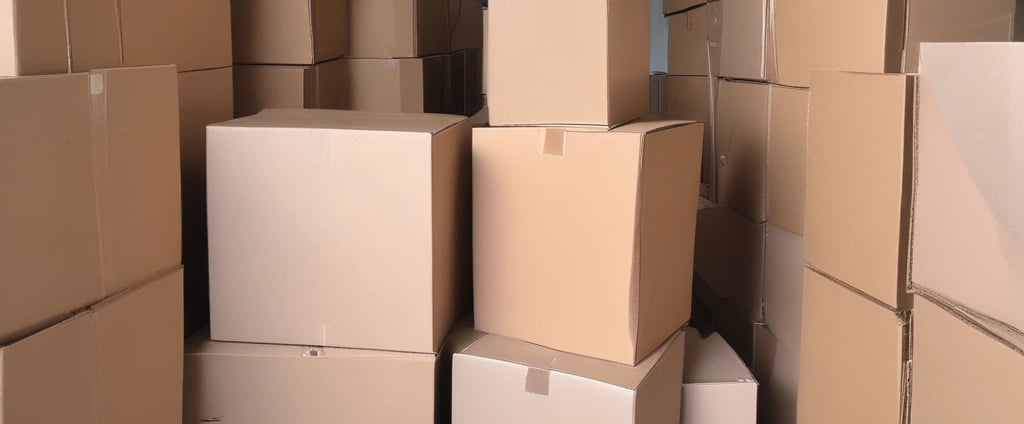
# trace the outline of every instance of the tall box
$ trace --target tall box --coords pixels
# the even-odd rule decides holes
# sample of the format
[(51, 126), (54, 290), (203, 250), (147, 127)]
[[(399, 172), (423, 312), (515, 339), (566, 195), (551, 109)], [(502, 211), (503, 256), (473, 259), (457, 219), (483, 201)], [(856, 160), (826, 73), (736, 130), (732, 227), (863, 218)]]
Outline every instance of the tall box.
[(449, 56), (433, 56), (425, 58), (399, 59), (344, 59), (348, 81), (348, 109), (372, 112), (441, 113), (449, 109), (451, 100), (450, 89), (451, 68)]
[(612, 424), (628, 423), (633, 424), (656, 423), (675, 424), (679, 422), (684, 356), (684, 334), (676, 333), (647, 358), (633, 367), (548, 349), (521, 341), (494, 335), (485, 335), (468, 347), (456, 353), (453, 358), (452, 403), (452, 424), (492, 423), (507, 424), (526, 422), (541, 424), (579, 423)]
[(182, 270), (177, 270), (97, 304), (60, 323), (0, 348), (0, 419), (5, 423), (86, 423), (91, 424), (143, 422), (161, 424), (181, 424), (182, 392)]
[(118, 15), (121, 25), (122, 58), (125, 66), (176, 64), (179, 72), (227, 67), (232, 64), (231, 7), (230, 0), (118, 0)]
[(553, 1), (531, 0), (501, 0), (489, 3), (489, 79), (488, 96), (492, 125), (583, 125), (610, 126), (623, 123), (645, 115), (649, 108), (649, 4), (647, 0), (563, 0)]
[(807, 188), (805, 226), (805, 258), (808, 266), (848, 284), (891, 307), (909, 310), (911, 301), (907, 292), (906, 273), (909, 238), (909, 209), (912, 179), (913, 98), (915, 91), (915, 77), (906, 75), (821, 72), (812, 77), (812, 98), (808, 125)]
[(755, 424), (757, 420), (758, 383), (751, 374), (748, 368), (721, 336), (716, 333), (704, 338), (696, 331), (687, 331), (686, 336), (682, 391), (682, 411), (680, 424), (701, 423), (734, 424)]
[(208, 183), (211, 310), (211, 335), (214, 340), (372, 349), (434, 353), (462, 310), (469, 273), (469, 182), (470, 128), (464, 117), (420, 114), (393, 114), (323, 110), (267, 110), (259, 114), (208, 127)]
[(972, 309), (1018, 330), (1024, 330), (1024, 313), (1019, 306), (1024, 297), (1024, 204), (1018, 194), (1024, 189), (1024, 151), (1021, 147), (1024, 131), (1019, 121), (1024, 109), (1019, 99), (1024, 98), (1024, 79), (1021, 75), (1024, 53), (1022, 44), (926, 44), (922, 46), (917, 140), (915, 149), (917, 173), (913, 211), (913, 243), (910, 277), (914, 290), (931, 294)]
[(241, 117), (251, 115), (268, 108), (289, 108), (344, 109), (348, 107), (347, 91), (348, 79), (346, 62), (342, 58), (313, 65), (304, 66), (286, 65), (235, 65), (234, 70), (234, 83), (235, 115)]
[[(391, 1), (369, 0), (348, 0), (350, 4), (349, 14), (351, 30), (348, 56), (356, 58), (410, 58), (449, 53), (449, 19), (448, 0), (395, 0)], [(464, 0), (466, 4), (480, 1)]]
[(715, 146), (717, 158), (717, 202), (732, 208), (754, 222), (766, 222), (768, 144), (770, 116), (769, 117), (771, 88), (768, 84), (761, 83), (721, 80), (718, 85), (715, 119)]
[(697, 212), (694, 260), (694, 272), (708, 284), (718, 297), (731, 300), (741, 311), (745, 321), (749, 323), (763, 321), (766, 224), (758, 224), (747, 219), (730, 208), (702, 201)]
[(341, 57), (348, 52), (349, 32), (349, 0), (246, 0), (232, 2), (231, 13), (231, 22), (234, 62), (244, 64), (310, 65)]

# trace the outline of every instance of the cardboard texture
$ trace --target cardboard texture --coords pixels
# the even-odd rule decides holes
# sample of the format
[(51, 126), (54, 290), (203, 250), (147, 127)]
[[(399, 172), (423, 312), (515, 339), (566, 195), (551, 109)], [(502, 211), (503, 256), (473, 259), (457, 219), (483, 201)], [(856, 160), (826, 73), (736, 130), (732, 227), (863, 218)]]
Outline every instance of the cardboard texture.
[(1022, 191), (1024, 153), (1020, 146), (1024, 131), (1020, 123), (1024, 85), (1020, 73), (1024, 66), (1024, 48), (1019, 44), (926, 44), (922, 45), (916, 161), (917, 175), (913, 216), (913, 241), (911, 279), (914, 288), (924, 288), (1024, 332), (1024, 311), (1020, 311), (1020, 299), (1024, 298), (1024, 228), (1021, 224), (1024, 213), (1024, 203), (1016, 194)]
[(214, 340), (358, 348), (434, 353), (462, 310), (469, 273), (469, 180), (470, 128), (465, 118), (447, 115), (395, 114), (322, 110), (269, 110), (253, 116), (208, 127), (208, 183), (211, 308), (211, 333)]
[(111, 68), (121, 66), (121, 39), (120, 24), (118, 14), (118, 0), (64, 0), (67, 26), (71, 72), (80, 72), (94, 69)]
[(469, 329), (458, 328), (448, 337), (444, 351), (438, 354), (222, 342), (212, 341), (205, 332), (192, 337), (185, 345), (185, 384), (184, 423), (212, 422), (266, 424), (289, 422), (318, 423), (360, 422), (365, 423), (419, 423), (450, 422), (451, 355), (482, 335)]
[(896, 312), (831, 280), (807, 268), (804, 275), (802, 334), (797, 423), (901, 423), (909, 412), (909, 372), (910, 333), (909, 312)]
[(209, 310), (206, 183), (206, 125), (233, 119), (233, 72), (231, 67), (218, 69), (178, 73), (181, 155), (183, 256), (181, 261), (189, 270), (185, 277), (185, 334), (190, 335), (209, 324)]
[(242, 64), (310, 65), (340, 57), (348, 53), (349, 23), (349, 0), (309, 0), (291, 1), (269, 0), (232, 1), (231, 22), (234, 62)]
[[(913, 95), (916, 89), (913, 76), (830, 72), (814, 73), (808, 131), (807, 188), (805, 225), (805, 257), (809, 265), (893, 307), (909, 310), (910, 298), (906, 291), (907, 254), (909, 249), (909, 208), (912, 178)], [(868, 165), (872, 172), (864, 172)]]
[(697, 423), (743, 424), (755, 424), (757, 420), (758, 383), (743, 362), (720, 335), (713, 333), (705, 339), (696, 331), (686, 331), (685, 360), (682, 391), (682, 411), (680, 424)]
[(781, 344), (790, 349), (797, 350), (800, 344), (801, 308), (804, 258), (803, 254), (804, 242), (802, 237), (772, 225), (767, 225), (765, 249), (764, 306), (764, 320), (766, 325)]
[(483, 48), (483, 11), (483, 2), (479, 0), (447, 0), (449, 47), (450, 52), (457, 52), (467, 50), (479, 50)]
[(665, 76), (660, 80), (659, 99), (659, 113), (664, 117), (670, 119), (690, 120), (704, 123), (704, 138), (702, 150), (701, 173), (701, 182), (705, 184), (713, 184), (715, 167), (713, 136), (714, 124), (713, 107), (715, 100), (714, 94), (717, 90), (717, 80), (712, 78), (696, 76)]
[(343, 58), (310, 66), (264, 65), (235, 65), (234, 70), (235, 115), (239, 117), (252, 115), (264, 109), (273, 108), (289, 108), (344, 109), (348, 106), (347, 91), (348, 76), (346, 75), (348, 68)]
[(507, 424), (525, 422), (544, 424), (572, 422), (603, 424), (634, 423), (679, 423), (684, 356), (684, 334), (677, 333), (636, 366), (628, 366), (548, 349), (521, 341), (494, 335), (485, 335), (453, 357), (452, 410), (452, 424), (482, 423)]
[(770, 88), (768, 84), (723, 80), (719, 81), (715, 119), (715, 145), (718, 158), (717, 169), (717, 202), (734, 209), (749, 219), (759, 223), (767, 220), (767, 171), (768, 155)]
[(164, 424), (181, 423), (182, 389), (182, 299), (181, 295), (182, 271), (178, 270), (82, 311), (70, 319), (10, 344), (0, 346), (0, 420), (5, 423), (125, 423), (140, 422)]
[(0, 341), (7, 341), (44, 327), (95, 301), (181, 264), (180, 191), (179, 187), (176, 77), (173, 67), (125, 68), (59, 76), (0, 79), (0, 114), (6, 135), (2, 144), (4, 177), (0, 192), (9, 206), (0, 213), (4, 233), (24, 243), (9, 243), (0, 248), (1, 266), (9, 276), (0, 283)]
[(770, 117), (768, 137), (767, 182), (767, 220), (771, 224), (799, 235), (803, 235), (806, 192), (807, 130), (810, 96), (810, 90), (798, 89), (773, 85), (770, 89)]
[[(523, 125), (590, 125), (606, 127), (626, 122), (644, 115), (649, 107), (648, 88), (650, 28), (649, 2), (645, 0), (563, 0), (559, 1), (531, 0), (501, 0), (489, 4), (489, 67), (488, 94), (492, 126)], [(524, 25), (528, 25), (531, 31), (523, 31)]]
[(9, 76), (51, 74), (69, 72), (69, 50), (64, 0), (8, 0), (0, 4), (0, 76)]
[(119, 0), (123, 65), (130, 66), (176, 64), (179, 72), (227, 67), (232, 64), (231, 5), (229, 0)]
[(678, 121), (644, 121), (605, 131), (546, 128), (479, 128), (474, 130), (473, 157), (473, 208), (474, 298), (476, 325), (479, 330), (516, 338), (559, 350), (632, 365), (644, 358), (689, 319), (694, 233), (703, 124)]
[[(351, 26), (349, 56), (355, 58), (413, 58), (448, 53), (450, 29), (448, 4), (451, 0), (395, 0), (391, 1), (369, 0), (348, 0), (350, 5), (349, 13)], [(474, 0), (463, 0), (468, 8)], [(464, 42), (463, 35), (460, 30), (458, 42)]]
[(799, 345), (788, 346), (779, 341), (768, 327), (759, 324), (755, 329), (755, 346), (753, 372), (759, 383), (758, 394), (758, 409), (762, 422), (773, 423), (797, 423), (797, 412), (799, 373)]
[(701, 6), (682, 13), (668, 16), (668, 74), (683, 76), (699, 76), (718, 75), (718, 58), (711, 59), (708, 44), (708, 27), (713, 18), (709, 13), (710, 7)]
[(450, 60), (448, 56), (434, 56), (420, 59), (344, 59), (348, 81), (347, 85), (349, 102), (348, 109), (375, 112), (440, 113), (450, 107)]
[(662, 4), (663, 6), (663, 14), (668, 15), (688, 9), (697, 6), (704, 4), (705, 0), (663, 0)]
[(481, 49), (456, 52), (451, 55), (450, 64), (451, 107), (446, 113), (470, 116), (476, 113), (483, 107), (484, 101), (483, 95), (482, 66), (483, 59)]
[(1024, 409), (1020, 402), (1018, 386), (1024, 377), (1024, 338), (1001, 331), (998, 326), (979, 319), (965, 312), (921, 296), (915, 296), (913, 401), (911, 422), (945, 424), (970, 422), (1011, 423), (1018, 421)]
[(763, 295), (766, 225), (754, 223), (726, 207), (709, 203), (704, 205), (697, 211), (697, 226), (695, 244), (694, 268), (696, 273), (712, 287), (718, 297), (732, 300), (741, 307), (748, 322), (758, 322), (763, 319), (762, 300)]
[(879, 73), (917, 72), (918, 43), (930, 41), (1009, 41), (1013, 39), (1015, 0), (985, 0), (972, 2), (969, 6), (955, 0), (875, 0), (852, 2), (840, 0), (774, 0), (775, 33), (778, 76), (779, 83), (791, 86), (809, 86), (811, 72), (828, 70)]
[(761, 0), (731, 1), (725, 0), (721, 2), (720, 23), (721, 21), (720, 65), (717, 75), (724, 77), (772, 82), (776, 81), (775, 68), (775, 61), (771, 20), (770, 0)]

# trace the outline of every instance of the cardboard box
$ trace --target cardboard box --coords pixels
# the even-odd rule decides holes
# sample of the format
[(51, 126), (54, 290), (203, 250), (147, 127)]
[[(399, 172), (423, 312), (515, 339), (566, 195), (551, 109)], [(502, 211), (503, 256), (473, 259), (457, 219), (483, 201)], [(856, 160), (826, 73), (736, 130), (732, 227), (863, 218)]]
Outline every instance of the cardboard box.
[(193, 336), (185, 345), (185, 389), (184, 422), (197, 423), (221, 420), (251, 423), (281, 423), (285, 422), (322, 423), (358, 422), (363, 423), (421, 423), (450, 422), (452, 353), (462, 349), (483, 335), (460, 323), (450, 334), (441, 353), (413, 353), (369, 350), (222, 342), (212, 341), (205, 332)]
[[(685, 12), (668, 16), (668, 74), (683, 76), (698, 76), (719, 75), (719, 57), (712, 58), (708, 45), (708, 28), (716, 17), (712, 15), (710, 11), (711, 7), (701, 6)], [(721, 50), (715, 49), (715, 53)]]
[(462, 117), (444, 115), (394, 114), (323, 110), (274, 110), (208, 127), (208, 183), (211, 308), (211, 333), (213, 340), (358, 348), (434, 353), (461, 312), (469, 277), (469, 181), (470, 127)]
[(775, 34), (777, 53), (778, 80), (782, 84), (793, 86), (809, 86), (811, 72), (828, 70), (879, 73), (917, 72), (919, 43), (929, 41), (1010, 41), (1014, 37), (1015, 0), (981, 0), (967, 4), (954, 0), (872, 0), (853, 3), (841, 0), (777, 0), (774, 4)]
[(483, 11), (483, 30), (482, 65), (482, 87), (485, 96), (488, 90), (488, 54), (489, 50), (488, 43), (488, 36), (489, 26), (488, 15), (489, 13), (486, 7)]
[(217, 69), (178, 73), (181, 150), (182, 212), (182, 238), (183, 250), (182, 263), (190, 270), (185, 277), (185, 334), (189, 336), (209, 324), (209, 309), (206, 183), (206, 125), (233, 119), (233, 71), (231, 67)]
[(1022, 190), (1024, 155), (1019, 146), (1024, 134), (1019, 118), (1024, 110), (1017, 100), (1024, 96), (1024, 79), (1020, 74), (1024, 50), (1020, 44), (994, 44), (926, 44), (922, 45), (916, 160), (917, 174), (913, 216), (913, 238), (911, 282), (915, 290), (937, 294), (1019, 330), (1024, 329), (1024, 311), (1020, 310), (1020, 299), (1024, 298), (1024, 229), (1021, 225), (1024, 204), (1017, 194)]
[(443, 113), (450, 107), (450, 58), (446, 56), (433, 56), (428, 58), (416, 59), (344, 59), (347, 68), (349, 97), (349, 109), (374, 112)]
[(680, 423), (755, 424), (757, 420), (758, 383), (743, 362), (720, 335), (713, 333), (705, 339), (696, 331), (686, 331), (685, 361), (682, 390), (682, 411)]
[(864, 296), (810, 269), (804, 271), (802, 335), (799, 361), (800, 369), (797, 423), (901, 423), (909, 413), (910, 401), (910, 313), (896, 311), (875, 300)]
[(665, 76), (660, 80), (659, 107), (658, 112), (666, 118), (671, 119), (690, 120), (704, 123), (704, 138), (702, 150), (701, 175), (701, 183), (710, 185), (714, 185), (715, 159), (713, 139), (714, 121), (713, 113), (718, 80), (713, 78), (697, 76)]
[(20, 76), (65, 73), (120, 66), (121, 61), (120, 36), (117, 18), (116, 0), (89, 1), (81, 0), (35, 0), (31, 1), (9, 1), (0, 7), (0, 53), (0, 76)]
[(228, 67), (232, 64), (231, 7), (230, 0), (118, 0), (124, 66), (176, 64), (180, 72)]
[(231, 21), (234, 62), (242, 64), (311, 65), (341, 57), (349, 51), (349, 0), (316, 0), (294, 1), (262, 0), (234, 1), (231, 10)]
[[(448, 0), (405, 0), (391, 1), (369, 0), (348, 0), (350, 4), (349, 14), (351, 27), (349, 57), (358, 58), (412, 58), (449, 53), (449, 41)], [(473, 0), (463, 0), (471, 4)]]
[(723, 80), (719, 81), (715, 119), (715, 145), (718, 158), (717, 169), (717, 192), (718, 202), (733, 209), (757, 223), (766, 222), (767, 174), (768, 155), (770, 88), (768, 84)]
[(797, 423), (797, 410), (799, 375), (799, 345), (788, 346), (779, 341), (768, 327), (763, 325), (757, 325), (755, 329), (755, 346), (753, 372), (759, 383), (758, 400), (758, 409), (763, 422), (774, 423)]
[(945, 424), (970, 422), (1007, 423), (1015, 422), (1024, 411), (1020, 401), (1018, 386), (1024, 377), (1024, 338), (1017, 333), (1007, 331), (999, 324), (974, 315), (970, 312), (921, 296), (915, 296), (913, 395), (911, 419), (915, 422)]
[(773, 85), (770, 89), (770, 101), (767, 168), (767, 220), (771, 224), (799, 235), (803, 235), (806, 197), (807, 124), (809, 112), (810, 90), (800, 89)]
[(767, 225), (764, 264), (764, 323), (782, 345), (796, 351), (800, 347), (801, 311), (804, 259), (804, 241), (802, 237), (772, 225)]
[(702, 124), (677, 121), (644, 121), (605, 131), (526, 127), (480, 128), (474, 130), (473, 157), (473, 227), (475, 319), (478, 330), (516, 338), (559, 350), (632, 365), (638, 363), (689, 319), (693, 250)]
[(749, 0), (747, 1), (721, 1), (720, 21), (721, 25), (720, 67), (718, 75), (724, 77), (774, 82), (777, 78), (771, 19), (770, 0)]
[[(67, 30), (69, 53), (65, 58), (70, 60), (71, 72), (80, 72), (95, 69), (119, 67), (122, 59), (120, 23), (118, 13), (118, 0), (64, 0), (65, 13), (67, 17)], [(18, 8), (23, 7), (24, 3), (35, 3), (42, 5), (52, 1), (37, 1), (27, 2), (21, 1)], [(36, 20), (31, 22), (33, 26), (38, 25)]]
[(348, 105), (347, 94), (349, 77), (346, 75), (348, 68), (343, 58), (309, 66), (269, 65), (235, 65), (234, 70), (235, 115), (239, 117), (248, 116), (269, 108), (286, 108), (345, 109)]
[(481, 50), (466, 50), (450, 54), (451, 97), (452, 107), (447, 113), (469, 116), (473, 115), (483, 107), (484, 101), (483, 95), (482, 68), (483, 59)]
[(703, 0), (663, 0), (663, 14), (668, 15), (701, 5), (706, 2)]
[(696, 273), (709, 284), (719, 297), (732, 300), (740, 306), (747, 322), (760, 322), (763, 318), (763, 295), (766, 224), (758, 224), (750, 221), (729, 208), (709, 203), (703, 203), (697, 213), (697, 224), (694, 259), (694, 268)]
[(490, 5), (489, 20), (489, 102), (493, 125), (588, 125), (608, 127), (644, 116), (649, 107), (648, 90), (650, 21), (648, 0), (572, 0), (556, 2), (522, 1), (501, 1)]
[(634, 367), (548, 349), (521, 341), (494, 335), (483, 336), (470, 346), (455, 354), (453, 359), (452, 424), (486, 423), (505, 424), (525, 422), (541, 424), (552, 424), (569, 422), (603, 424), (636, 423), (676, 423), (679, 419), (684, 357), (684, 334), (676, 333), (649, 357)]
[(909, 238), (909, 209), (912, 179), (913, 98), (915, 90), (914, 76), (829, 72), (814, 73), (808, 131), (807, 188), (805, 226), (805, 254), (807, 265), (850, 285), (892, 307), (909, 310), (911, 300), (906, 291), (906, 273)]
[(0, 209), (2, 232), (21, 242), (0, 244), (0, 266), (7, 275), (0, 284), (0, 342), (20, 337), (53, 323), (78, 309), (181, 264), (177, 100), (176, 76), (173, 67), (107, 69), (86, 74), (0, 79), (0, 125), (6, 132), (0, 168), (5, 169), (1, 192), (8, 207)]
[(163, 424), (181, 423), (182, 389), (182, 322), (181, 295), (182, 271), (178, 269), (153, 281), (109, 299), (51, 327), (7, 345), (0, 345), (0, 420), (6, 423), (120, 423), (141, 422)]
[(448, 17), (447, 28), (450, 35), (449, 50), (455, 52), (466, 50), (479, 50), (483, 48), (483, 10), (483, 2), (479, 0), (448, 0)]

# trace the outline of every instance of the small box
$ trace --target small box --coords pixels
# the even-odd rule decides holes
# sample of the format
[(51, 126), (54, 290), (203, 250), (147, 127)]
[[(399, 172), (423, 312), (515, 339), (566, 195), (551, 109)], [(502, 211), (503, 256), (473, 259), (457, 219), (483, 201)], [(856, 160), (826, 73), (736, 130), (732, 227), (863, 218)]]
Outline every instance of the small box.
[(720, 22), (720, 64), (718, 76), (730, 78), (773, 82), (777, 81), (776, 74), (773, 30), (770, 7), (772, 2), (768, 0), (747, 0), (745, 1), (721, 1), (721, 11), (715, 22)]
[(0, 10), (0, 76), (24, 76), (86, 71), (93, 69), (121, 66), (121, 43), (116, 0), (24, 0), (6, 2)]
[(681, 424), (698, 423), (733, 424), (757, 424), (758, 393), (758, 384), (745, 364), (722, 337), (716, 332), (704, 339), (698, 331), (686, 331), (685, 362), (683, 371)]
[[(394, 0), (390, 1), (370, 0), (348, 0), (350, 4), (350, 22), (351, 28), (349, 58), (414, 58), (449, 53), (449, 40), (450, 30), (448, 0)], [(480, 4), (479, 0), (463, 0), (467, 8), (474, 3)]]
[(118, 0), (118, 15), (121, 25), (121, 37), (123, 64), (127, 66), (137, 66), (175, 64), (180, 72), (228, 67), (232, 65), (231, 0)]
[(347, 74), (348, 68), (344, 59), (337, 59), (314, 65), (235, 65), (234, 70), (235, 115), (239, 117), (248, 116), (269, 108), (285, 108), (346, 109), (348, 105), (347, 95), (349, 78)]
[(270, 0), (233, 1), (231, 9), (231, 20), (233, 51), (235, 64), (311, 65), (338, 58), (346, 54), (349, 48), (349, 0), (308, 0), (292, 1)]
[(402, 59), (344, 59), (348, 76), (348, 109), (361, 111), (376, 112), (444, 113), (452, 109), (450, 56), (443, 55), (424, 58)]
[(668, 16), (668, 74), (680, 76), (698, 76), (719, 75), (719, 58), (710, 56), (721, 50), (709, 48), (709, 27), (713, 26), (716, 18), (713, 14), (715, 10), (711, 6), (701, 6), (685, 12)]

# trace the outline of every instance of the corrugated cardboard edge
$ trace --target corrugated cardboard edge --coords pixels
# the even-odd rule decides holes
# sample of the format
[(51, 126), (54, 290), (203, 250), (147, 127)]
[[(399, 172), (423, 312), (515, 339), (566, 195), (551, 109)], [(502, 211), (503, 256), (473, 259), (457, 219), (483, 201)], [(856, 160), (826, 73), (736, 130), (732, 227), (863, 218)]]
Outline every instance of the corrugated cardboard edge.
[[(1024, 331), (980, 312), (971, 309), (965, 305), (941, 294), (920, 286), (914, 293), (947, 312), (966, 324), (1012, 350), (1024, 356)], [(995, 328), (1006, 333), (1006, 335), (1002, 335), (992, 329)], [(1020, 340), (1010, 340), (1015, 337)]]

